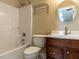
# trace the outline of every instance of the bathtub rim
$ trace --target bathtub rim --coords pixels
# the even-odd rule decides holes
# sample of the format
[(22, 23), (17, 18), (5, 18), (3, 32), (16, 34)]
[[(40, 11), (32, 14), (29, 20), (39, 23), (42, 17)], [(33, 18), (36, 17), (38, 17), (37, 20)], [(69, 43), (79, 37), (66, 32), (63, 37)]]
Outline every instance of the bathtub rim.
[(15, 51), (28, 46), (31, 44), (26, 44), (24, 45), (23, 45), (19, 47), (17, 47), (14, 49), (1, 53), (0, 52), (0, 57), (3, 56), (4, 56), (13, 52), (15, 52)]

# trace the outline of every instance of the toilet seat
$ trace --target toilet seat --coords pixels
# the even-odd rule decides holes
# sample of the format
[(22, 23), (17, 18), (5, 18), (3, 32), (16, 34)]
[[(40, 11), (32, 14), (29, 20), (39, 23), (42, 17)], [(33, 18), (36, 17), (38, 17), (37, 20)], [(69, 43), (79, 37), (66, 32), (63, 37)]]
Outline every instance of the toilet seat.
[(33, 54), (39, 51), (40, 51), (41, 48), (40, 47), (30, 46), (32, 47), (27, 47), (29, 48), (25, 49), (24, 53), (28, 55), (31, 54)]

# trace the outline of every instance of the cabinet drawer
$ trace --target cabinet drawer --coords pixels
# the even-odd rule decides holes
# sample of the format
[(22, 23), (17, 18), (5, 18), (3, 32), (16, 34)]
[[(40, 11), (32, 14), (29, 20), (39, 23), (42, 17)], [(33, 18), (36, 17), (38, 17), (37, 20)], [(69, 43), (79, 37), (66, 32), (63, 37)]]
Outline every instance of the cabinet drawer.
[(55, 38), (47, 38), (46, 43), (46, 45), (49, 45), (62, 47), (70, 47), (71, 45), (70, 41), (69, 40), (61, 39), (57, 38), (59, 39)]
[(78, 48), (79, 50), (79, 40), (70, 40), (71, 46), (69, 47), (74, 48)]

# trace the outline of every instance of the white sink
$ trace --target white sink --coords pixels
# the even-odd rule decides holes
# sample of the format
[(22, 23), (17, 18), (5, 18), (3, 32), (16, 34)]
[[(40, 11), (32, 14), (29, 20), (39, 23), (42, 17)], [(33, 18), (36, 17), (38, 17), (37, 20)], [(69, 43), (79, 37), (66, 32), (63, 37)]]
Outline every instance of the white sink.
[(79, 41), (79, 31), (71, 31), (71, 34), (66, 35), (65, 36), (64, 31), (51, 31), (53, 32), (49, 35), (48, 36), (50, 37), (59, 38), (72, 39), (78, 39)]

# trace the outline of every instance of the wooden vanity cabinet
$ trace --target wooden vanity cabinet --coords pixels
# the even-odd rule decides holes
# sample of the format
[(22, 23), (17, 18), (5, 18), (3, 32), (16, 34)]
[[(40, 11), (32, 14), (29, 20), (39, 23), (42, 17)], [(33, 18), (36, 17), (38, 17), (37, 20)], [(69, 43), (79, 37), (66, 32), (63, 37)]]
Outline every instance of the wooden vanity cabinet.
[(46, 38), (46, 55), (47, 59), (79, 59), (79, 40), (73, 40), (67, 39), (53, 38)]
[(69, 49), (64, 50), (64, 59), (79, 59), (79, 49), (73, 48), (75, 49), (71, 48)]
[(62, 53), (63, 52), (61, 48), (53, 47), (47, 47), (47, 54), (46, 52), (47, 56), (47, 59), (50, 59), (48, 58), (53, 59), (63, 59), (62, 56), (63, 58)]

